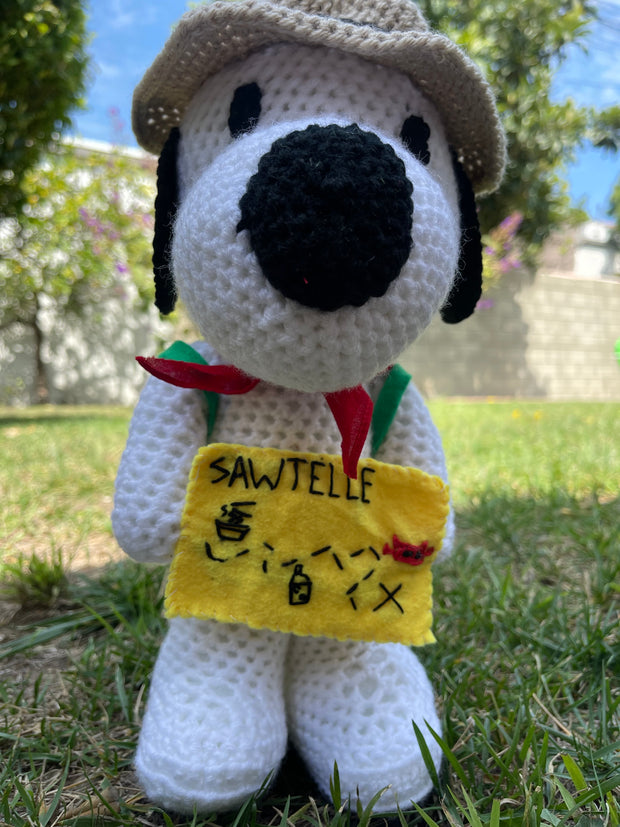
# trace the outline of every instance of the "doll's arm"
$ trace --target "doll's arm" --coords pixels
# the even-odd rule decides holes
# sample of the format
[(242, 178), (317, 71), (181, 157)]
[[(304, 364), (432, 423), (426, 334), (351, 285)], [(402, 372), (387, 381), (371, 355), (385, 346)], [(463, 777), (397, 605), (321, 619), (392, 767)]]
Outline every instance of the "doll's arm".
[(130, 423), (129, 434), (116, 479), (112, 527), (118, 543), (129, 556), (140, 562), (166, 563), (170, 560), (180, 533), (180, 523), (191, 465), (197, 451), (206, 441), (207, 420), (204, 395), (199, 391), (179, 388), (150, 376), (144, 387)]
[[(420, 394), (411, 381), (405, 391), (394, 419), (383, 443), (376, 454), (376, 459), (390, 463), (419, 468), (427, 473), (440, 477), (444, 482), (448, 481), (445, 459), (440, 436), (427, 408)], [(451, 507), (446, 527), (446, 532), (440, 556), (447, 556), (452, 550), (454, 539), (454, 515)], [(371, 389), (371, 396), (378, 390), (376, 386)]]

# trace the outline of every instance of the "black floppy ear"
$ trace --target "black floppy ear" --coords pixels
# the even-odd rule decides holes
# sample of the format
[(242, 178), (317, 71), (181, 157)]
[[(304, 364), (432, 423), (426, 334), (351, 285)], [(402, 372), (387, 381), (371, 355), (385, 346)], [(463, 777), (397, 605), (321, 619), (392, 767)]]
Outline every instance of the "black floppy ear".
[(458, 270), (454, 283), (440, 312), (443, 321), (449, 323), (457, 323), (468, 317), (473, 313), (482, 291), (482, 247), (480, 230), (473, 189), (462, 165), (454, 153), (452, 153), (453, 166), (459, 193), (460, 225), (461, 233)]
[(157, 195), (155, 201), (155, 220), (152, 258), (155, 283), (155, 304), (162, 314), (168, 314), (174, 309), (177, 295), (170, 262), (170, 253), (172, 242), (174, 222), (178, 205), (177, 153), (180, 133), (176, 126), (171, 131), (162, 150), (157, 167)]

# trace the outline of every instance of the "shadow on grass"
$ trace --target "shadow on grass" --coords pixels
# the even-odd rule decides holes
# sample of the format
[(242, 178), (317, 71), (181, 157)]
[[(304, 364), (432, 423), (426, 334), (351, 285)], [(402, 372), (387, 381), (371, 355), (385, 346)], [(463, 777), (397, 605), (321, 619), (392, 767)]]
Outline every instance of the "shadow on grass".
[[(601, 630), (613, 623), (620, 580), (620, 498), (599, 500), (596, 494), (578, 500), (559, 489), (546, 496), (527, 497), (489, 492), (476, 498), (468, 508), (457, 509), (458, 545), (452, 557), (435, 567), (436, 634), (440, 644), (433, 650), (440, 652), (446, 647), (456, 656), (469, 649), (487, 653), (493, 644), (505, 651), (527, 652), (530, 658), (551, 656), (558, 652), (583, 657), (587, 649), (585, 641), (599, 640)], [(454, 634), (455, 625), (459, 633), (455, 641)]]
[(458, 544), (457, 556), (466, 558), (474, 551), (487, 552), (493, 561), (493, 568), (505, 567), (526, 577), (548, 578), (548, 585), (561, 584), (569, 586), (579, 579), (574, 569), (603, 572), (605, 557), (613, 568), (619, 564), (620, 538), (620, 497), (612, 497), (594, 492), (585, 497), (577, 498), (558, 488), (548, 493), (530, 497), (506, 493), (488, 492), (474, 497), (468, 507), (457, 508)]
[(9, 411), (0, 409), (0, 428), (11, 427), (21, 427), (34, 424), (52, 424), (68, 422), (74, 423), (83, 422), (92, 423), (94, 418), (99, 419), (128, 421), (130, 416), (130, 409), (94, 406), (90, 409), (84, 406), (64, 408), (60, 406), (41, 406), (20, 410), (19, 414)]

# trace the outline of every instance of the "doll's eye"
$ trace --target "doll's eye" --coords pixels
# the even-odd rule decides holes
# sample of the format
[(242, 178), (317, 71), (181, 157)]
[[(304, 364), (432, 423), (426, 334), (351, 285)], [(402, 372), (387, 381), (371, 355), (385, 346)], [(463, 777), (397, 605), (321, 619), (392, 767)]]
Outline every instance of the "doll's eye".
[(427, 165), (430, 161), (430, 153), (428, 142), (430, 135), (430, 129), (426, 122), (419, 116), (410, 116), (404, 122), (401, 130), (400, 137), (406, 147), (422, 164)]
[(252, 130), (256, 125), (260, 117), (262, 93), (259, 87), (256, 83), (250, 83), (236, 88), (231, 104), (228, 124), (231, 135), (234, 138)]

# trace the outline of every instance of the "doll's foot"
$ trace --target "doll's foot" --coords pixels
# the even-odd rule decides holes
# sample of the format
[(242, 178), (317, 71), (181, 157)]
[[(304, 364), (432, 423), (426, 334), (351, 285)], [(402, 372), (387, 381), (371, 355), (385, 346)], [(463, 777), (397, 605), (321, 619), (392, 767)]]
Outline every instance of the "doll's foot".
[(412, 724), (412, 719), (422, 731), (436, 768), (440, 766), (441, 752), (436, 741), (428, 731), (425, 722), (436, 732), (441, 732), (435, 708), (433, 692), (423, 667), (410, 649), (398, 644), (377, 644), (352, 641), (340, 642), (317, 638), (292, 638), (287, 661), (286, 698), (290, 735), (320, 788), (329, 797), (329, 779), (337, 762), (343, 800), (349, 797), (354, 807), (358, 795), (364, 807), (384, 787), (390, 786), (374, 808), (374, 812), (385, 812), (409, 808), (411, 800), (420, 801), (432, 790), (432, 783), (421, 754)]
[(274, 776), (286, 750), (287, 737), (282, 686), (284, 661), (289, 638), (278, 633), (252, 630), (245, 626), (178, 618), (172, 620), (155, 666), (136, 757), (137, 775), (148, 797), (161, 806), (180, 813), (205, 812), (233, 809), (258, 790), (270, 776)]

